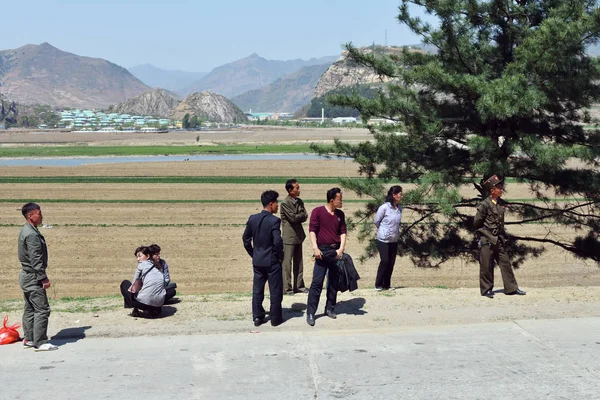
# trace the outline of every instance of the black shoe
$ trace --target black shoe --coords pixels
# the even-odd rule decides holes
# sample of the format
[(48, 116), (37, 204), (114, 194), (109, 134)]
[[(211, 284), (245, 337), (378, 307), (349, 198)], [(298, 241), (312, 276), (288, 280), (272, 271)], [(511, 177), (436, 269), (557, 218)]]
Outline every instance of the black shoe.
[(492, 290), (488, 290), (488, 291), (481, 295), (489, 298), (494, 298), (494, 292)]
[(307, 322), (310, 326), (314, 326), (315, 324), (315, 318), (313, 314), (307, 314)]
[(276, 320), (272, 320), (270, 321), (272, 326), (275, 327), (279, 325), (283, 322), (282, 319), (278, 319)]
[(134, 308), (130, 314), (129, 315), (129, 316), (138, 318), (139, 317), (143, 317), (144, 315), (141, 311), (136, 308)]
[(333, 319), (336, 319), (337, 317), (336, 313), (332, 310), (326, 310), (325, 314), (329, 317)]
[(509, 295), (526, 295), (526, 292), (521, 290), (522, 289), (516, 289), (515, 291), (508, 293), (505, 294)]
[(258, 327), (259, 326), (265, 322), (265, 321), (264, 317), (256, 317), (258, 318), (254, 318), (254, 326)]

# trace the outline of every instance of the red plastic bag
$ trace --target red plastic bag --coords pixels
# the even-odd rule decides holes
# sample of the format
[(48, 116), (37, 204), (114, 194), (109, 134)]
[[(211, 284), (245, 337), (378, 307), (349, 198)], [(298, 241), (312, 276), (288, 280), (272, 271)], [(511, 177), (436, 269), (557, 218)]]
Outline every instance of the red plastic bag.
[(0, 345), (9, 344), (20, 340), (20, 335), (18, 329), (21, 325), (20, 323), (16, 323), (11, 326), (7, 326), (8, 319), (8, 315), (6, 315), (3, 322), (3, 326), (0, 330)]

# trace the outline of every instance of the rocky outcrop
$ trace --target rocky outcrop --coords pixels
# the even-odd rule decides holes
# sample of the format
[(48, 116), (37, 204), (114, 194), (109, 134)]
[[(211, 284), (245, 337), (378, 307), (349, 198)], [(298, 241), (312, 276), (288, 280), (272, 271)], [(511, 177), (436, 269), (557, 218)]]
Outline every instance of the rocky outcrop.
[(300, 109), (311, 101), (317, 83), (322, 75), (328, 68), (332, 64), (328, 63), (327, 64), (304, 67), (294, 73), (286, 75), (264, 88), (249, 91), (232, 99), (232, 101), (244, 111), (251, 110), (255, 112), (294, 112)]
[(195, 115), (204, 120), (212, 122), (239, 123), (244, 122), (247, 120), (243, 112), (232, 102), (223, 96), (212, 92), (198, 92), (191, 94), (184, 99), (175, 110), (172, 117), (175, 119), (182, 119), (186, 114)]
[(17, 49), (0, 51), (0, 91), (20, 104), (45, 104), (57, 107), (96, 108), (104, 108), (150, 90), (151, 89), (136, 78), (124, 68), (102, 59), (79, 56), (59, 50), (47, 43), (39, 45), (27, 45)]
[(12, 125), (16, 124), (19, 113), (18, 106), (16, 103), (0, 93), (0, 124), (7, 125)]
[[(365, 84), (381, 84), (390, 80), (388, 79), (382, 79), (369, 68), (358, 64), (347, 58), (347, 51), (344, 51), (339, 59), (334, 63), (328, 69), (319, 80), (315, 88), (314, 97), (320, 97), (332, 90), (344, 87), (348, 87)], [(402, 55), (403, 47), (389, 47), (377, 46), (375, 47), (368, 47), (359, 49), (364, 53), (380, 53)], [(409, 49), (409, 51), (424, 51), (417, 49)]]
[(123, 114), (144, 115), (148, 115), (167, 118), (171, 116), (181, 101), (172, 94), (165, 90), (161, 89), (157, 89), (152, 91), (144, 93), (140, 95), (127, 100), (124, 102), (115, 104), (109, 107), (107, 111), (111, 112)]

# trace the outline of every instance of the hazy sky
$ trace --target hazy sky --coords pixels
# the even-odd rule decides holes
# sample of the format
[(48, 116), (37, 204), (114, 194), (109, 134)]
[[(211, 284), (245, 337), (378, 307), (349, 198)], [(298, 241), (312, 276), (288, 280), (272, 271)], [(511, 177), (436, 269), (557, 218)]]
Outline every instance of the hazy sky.
[(25, 45), (47, 42), (63, 50), (80, 55), (103, 58), (125, 67), (148, 63), (162, 68), (201, 72), (255, 53), (268, 59), (283, 60), (339, 55), (343, 43), (351, 41), (357, 45), (384, 44), (387, 28), (387, 44), (392, 45), (416, 44), (421, 40), (396, 21), (398, 0), (308, 0), (301, 1), (269, 0), (252, 1), (228, 0), (195, 1), (177, 0), (24, 0), (4, 2), (1, 8), (1, 20), (0, 50), (11, 49)]

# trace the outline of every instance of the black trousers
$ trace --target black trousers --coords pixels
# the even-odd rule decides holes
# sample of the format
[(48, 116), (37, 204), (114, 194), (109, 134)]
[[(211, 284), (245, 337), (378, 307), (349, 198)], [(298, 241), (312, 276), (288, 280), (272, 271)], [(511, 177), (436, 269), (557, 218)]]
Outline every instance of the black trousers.
[(378, 288), (389, 289), (391, 286), (391, 278), (396, 259), (398, 247), (398, 242), (387, 243), (377, 240), (376, 244), (380, 257), (380, 261), (376, 276), (375, 287)]
[(147, 305), (138, 301), (137, 300), (134, 294), (128, 291), (132, 284), (129, 280), (124, 280), (120, 286), (121, 293), (124, 299), (124, 308), (135, 308), (143, 310), (146, 310), (154, 312), (160, 312), (162, 307), (158, 307)]
[(265, 284), (268, 282), (270, 295), (270, 315), (271, 321), (282, 322), (282, 313), (283, 287), (282, 268), (281, 264), (276, 264), (269, 267), (265, 267), (253, 266), (254, 273), (253, 278), (252, 309), (253, 319), (265, 317), (265, 310), (263, 306)]
[(176, 289), (172, 288), (168, 288), (170, 289), (166, 289), (165, 303), (176, 295)]
[(316, 315), (325, 277), (328, 273), (328, 283), (326, 291), (326, 310), (333, 310), (336, 304), (339, 274), (336, 262), (329, 262), (322, 260), (315, 260), (313, 273), (313, 277), (308, 296), (307, 313), (308, 314)]

